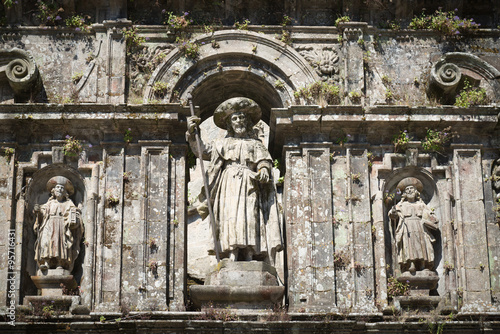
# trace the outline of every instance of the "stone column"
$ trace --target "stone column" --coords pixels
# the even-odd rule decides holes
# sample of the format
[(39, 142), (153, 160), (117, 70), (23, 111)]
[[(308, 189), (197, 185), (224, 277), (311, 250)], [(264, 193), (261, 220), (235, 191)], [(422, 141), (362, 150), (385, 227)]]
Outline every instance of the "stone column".
[(298, 146), (285, 146), (286, 169), (284, 203), (286, 231), (288, 279), (288, 293), (290, 310), (297, 311), (331, 311), (335, 306), (335, 280), (332, 215), (332, 190), (330, 168), (330, 143), (303, 143)]
[(463, 297), (463, 306), (462, 311), (486, 311), (491, 302), (488, 255), (486, 240), (486, 227), (483, 190), (483, 175), (481, 163), (481, 153), (480, 148), (455, 148), (453, 158), (455, 187), (456, 215), (455, 224), (457, 235), (456, 243), (457, 253), (458, 295)]

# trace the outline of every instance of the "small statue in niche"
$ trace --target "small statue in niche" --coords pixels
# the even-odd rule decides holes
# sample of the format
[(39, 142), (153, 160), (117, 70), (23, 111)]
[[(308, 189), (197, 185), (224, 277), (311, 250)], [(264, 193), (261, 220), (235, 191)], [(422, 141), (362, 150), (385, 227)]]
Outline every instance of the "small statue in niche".
[(83, 224), (81, 220), (81, 210), (77, 207), (69, 197), (74, 193), (74, 188), (70, 180), (62, 176), (55, 176), (48, 181), (46, 187), (51, 194), (49, 200), (44, 205), (35, 204), (34, 210), (36, 214), (36, 218), (34, 226), (34, 231), (37, 237), (35, 244), (35, 260), (42, 271), (49, 269), (65, 269), (71, 272), (73, 268), (75, 260), (79, 253), (81, 239), (83, 235)]
[(494, 164), (494, 167), (491, 175), (492, 175), (492, 184), (496, 194), (495, 200), (498, 202), (500, 201), (500, 159), (497, 159)]
[(436, 240), (432, 232), (438, 230), (438, 221), (433, 212), (420, 198), (420, 194), (423, 189), (423, 183), (418, 179), (411, 176), (400, 181), (397, 187), (402, 193), (402, 197), (399, 203), (393, 206), (389, 212), (389, 217), (395, 224), (392, 226), (396, 226), (395, 239), (397, 245), (398, 259), (402, 272), (408, 271), (412, 273), (425, 270), (434, 270), (434, 253), (433, 244)]
[[(207, 172), (211, 201), (215, 218), (222, 257), (227, 257), (232, 261), (242, 260), (246, 261), (259, 260), (273, 263), (276, 252), (282, 250), (281, 233), (274, 185), (271, 181), (272, 161), (271, 155), (261, 141), (257, 139), (252, 128), (259, 120), (261, 115), (261, 109), (255, 102), (247, 98), (238, 97), (227, 100), (218, 107), (214, 114), (214, 123), (219, 127), (228, 131), (224, 138), (217, 139), (210, 144), (204, 144), (203, 152), (198, 152), (193, 132), (195, 127), (201, 120), (197, 117), (188, 117), (188, 129), (186, 137), (196, 157), (211, 161)], [(207, 203), (204, 188), (199, 197), (201, 204), (197, 209), (203, 219), (208, 215)]]

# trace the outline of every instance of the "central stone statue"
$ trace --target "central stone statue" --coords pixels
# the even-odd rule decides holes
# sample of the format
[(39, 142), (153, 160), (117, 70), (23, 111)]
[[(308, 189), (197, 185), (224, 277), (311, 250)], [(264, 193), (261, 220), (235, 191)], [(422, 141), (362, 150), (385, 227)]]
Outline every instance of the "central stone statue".
[(434, 270), (434, 252), (433, 245), (435, 238), (433, 234), (438, 228), (438, 221), (433, 212), (420, 198), (420, 193), (423, 189), (423, 185), (421, 181), (414, 177), (408, 177), (399, 182), (397, 187), (402, 193), (401, 201), (393, 207), (389, 212), (389, 216), (396, 224), (395, 240), (397, 245), (398, 253), (398, 261), (401, 267), (401, 271), (413, 273), (424, 270)]
[[(207, 173), (211, 201), (216, 222), (216, 235), (220, 243), (221, 257), (237, 261), (248, 261), (255, 260), (273, 263), (276, 252), (282, 250), (281, 231), (274, 184), (271, 182), (272, 162), (270, 153), (254, 134), (253, 127), (260, 119), (261, 109), (255, 102), (247, 98), (237, 97), (223, 102), (214, 112), (214, 122), (218, 127), (227, 130), (227, 135), (210, 143), (203, 143), (203, 152), (198, 152), (193, 132), (200, 120), (198, 117), (188, 117), (187, 139), (193, 151), (198, 158), (210, 161)], [(200, 204), (197, 209), (202, 218), (206, 218), (208, 214), (204, 188), (199, 197)]]
[(36, 204), (34, 210), (36, 213), (36, 220), (34, 226), (34, 231), (37, 237), (35, 244), (35, 259), (38, 265), (41, 270), (62, 268), (71, 272), (80, 249), (80, 244), (83, 233), (83, 227), (80, 209), (75, 206), (73, 201), (68, 197), (74, 193), (74, 188), (70, 180), (62, 176), (54, 176), (47, 183), (47, 189), (51, 195), (48, 201), (43, 205)]

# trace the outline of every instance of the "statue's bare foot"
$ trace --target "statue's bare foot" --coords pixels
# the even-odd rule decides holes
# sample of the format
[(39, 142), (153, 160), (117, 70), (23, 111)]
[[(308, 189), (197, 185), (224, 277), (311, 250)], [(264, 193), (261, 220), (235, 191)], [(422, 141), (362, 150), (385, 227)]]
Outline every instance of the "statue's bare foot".
[(413, 262), (411, 262), (411, 264), (409, 268), (410, 273), (414, 274), (416, 271), (415, 263)]
[(238, 248), (236, 248), (231, 251), (230, 252), (229, 256), (229, 260), (233, 261), (237, 261), (238, 257), (238, 250), (239, 252)]

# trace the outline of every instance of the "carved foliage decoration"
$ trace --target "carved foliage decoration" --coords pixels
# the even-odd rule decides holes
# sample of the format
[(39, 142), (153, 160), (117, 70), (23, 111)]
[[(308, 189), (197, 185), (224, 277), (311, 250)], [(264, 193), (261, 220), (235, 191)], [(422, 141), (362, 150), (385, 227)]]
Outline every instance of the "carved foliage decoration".
[[(443, 103), (450, 103), (457, 93), (457, 90), (463, 85), (463, 80), (467, 77), (469, 81), (479, 84), (482, 79), (488, 80), (492, 80), (500, 78), (500, 71), (478, 57), (467, 53), (455, 52), (444, 55), (439, 61), (435, 63), (431, 70), (429, 86), (427, 90), (428, 95), (439, 97)], [(476, 79), (472, 78), (472, 74)]]
[(323, 49), (319, 50), (314, 49), (312, 46), (308, 47), (299, 47), (297, 50), (309, 63), (324, 80), (328, 77), (330, 77), (338, 72), (337, 64), (339, 57), (337, 53), (333, 48), (329, 47), (324, 47)]
[(13, 49), (11, 50), (0, 50), (0, 72), (4, 73), (7, 80), (14, 92), (16, 102), (27, 102), (29, 98), (40, 91), (41, 87), (38, 70), (33, 58), (28, 52), (18, 49)]
[(131, 88), (133, 92), (138, 96), (142, 95), (143, 90), (151, 75), (158, 66), (165, 60), (166, 56), (174, 47), (173, 45), (165, 45), (163, 46), (158, 46), (154, 48), (143, 48), (138, 52), (131, 55), (130, 62), (130, 72)]

